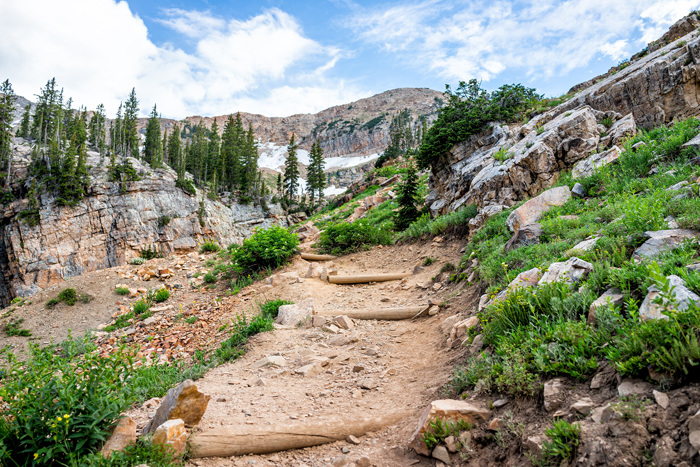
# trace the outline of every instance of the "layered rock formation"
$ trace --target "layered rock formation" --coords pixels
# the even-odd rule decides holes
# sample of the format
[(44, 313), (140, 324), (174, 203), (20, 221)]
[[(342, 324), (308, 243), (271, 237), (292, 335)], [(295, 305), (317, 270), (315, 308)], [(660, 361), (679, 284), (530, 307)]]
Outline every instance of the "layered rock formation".
[[(486, 131), (455, 146), (433, 166), (429, 183), (430, 193), (426, 201), (434, 215), (453, 211), (467, 204), (476, 204), (484, 214), (492, 214), (521, 200), (535, 195), (554, 184), (560, 172), (571, 168), (578, 162), (621, 144), (625, 137), (635, 134), (637, 126), (647, 128), (700, 114), (700, 33), (693, 26), (699, 22), (694, 14), (674, 24), (673, 31), (691, 31), (683, 37), (645, 55), (624, 68), (579, 92), (576, 96), (525, 124), (495, 124)], [(586, 165), (597, 167), (610, 158), (599, 157)]]
[[(190, 251), (196, 249), (202, 241), (212, 239), (224, 245), (238, 243), (251, 234), (256, 227), (268, 227), (274, 224), (288, 225), (279, 206), (273, 205), (265, 209), (261, 206), (234, 204), (230, 206), (208, 199), (198, 192), (195, 197), (175, 187), (176, 173), (169, 169), (151, 169), (132, 159), (132, 163), (140, 175), (142, 180), (122, 185), (108, 181), (107, 161), (91, 152), (88, 162), (92, 167), (89, 195), (74, 208), (57, 206), (47, 194), (40, 199), (39, 223), (33, 227), (16, 215), (26, 208), (27, 200), (18, 201), (8, 206), (3, 213), (0, 235), (0, 302), (6, 304), (14, 295), (26, 296), (66, 278), (76, 276), (85, 272), (118, 265), (139, 254), (143, 249), (153, 249), (166, 255), (174, 251)], [(20, 173), (29, 161), (20, 152), (28, 146), (17, 146), (17, 166)]]

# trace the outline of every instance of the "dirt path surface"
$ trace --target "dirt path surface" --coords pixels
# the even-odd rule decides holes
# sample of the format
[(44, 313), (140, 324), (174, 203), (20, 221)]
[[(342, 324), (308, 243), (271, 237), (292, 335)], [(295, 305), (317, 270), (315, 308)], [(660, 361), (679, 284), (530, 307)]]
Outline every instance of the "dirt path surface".
[[(410, 272), (428, 256), (436, 261), (402, 281), (356, 285), (337, 285), (315, 278), (287, 281), (273, 287), (261, 280), (235, 296), (225, 296), (220, 289), (192, 288), (192, 276), (207, 271), (207, 256), (198, 254), (149, 261), (145, 266), (128, 266), (86, 274), (31, 299), (33, 303), (13, 310), (12, 316), (25, 318), (24, 325), (40, 343), (65, 337), (70, 326), (74, 335), (103, 326), (127, 310), (133, 300), (115, 295), (114, 287), (122, 282), (132, 287), (156, 288), (162, 285), (155, 279), (145, 282), (135, 273), (141, 269), (170, 269), (174, 274), (161, 282), (172, 290), (172, 297), (149, 319), (109, 333), (98, 333), (98, 341), (105, 352), (122, 342), (141, 344), (142, 355), (155, 360), (182, 358), (201, 348), (212, 348), (229, 335), (222, 327), (241, 313), (257, 314), (256, 304), (276, 298), (298, 302), (313, 297), (314, 312), (342, 316), (343, 311), (442, 304), (439, 314), (406, 321), (374, 321), (354, 320), (355, 327), (348, 330), (326, 327), (276, 327), (275, 332), (262, 333), (250, 339), (245, 356), (216, 368), (196, 382), (198, 389), (212, 398), (199, 426), (201, 430), (230, 426), (248, 426), (252, 429), (332, 420), (339, 427), (359, 417), (381, 418), (399, 414), (401, 422), (355, 440), (296, 450), (265, 455), (190, 460), (186, 465), (207, 466), (249, 465), (278, 466), (369, 465), (385, 466), (434, 465), (434, 461), (418, 456), (407, 447), (419, 414), (429, 402), (441, 396), (440, 392), (461, 356), (461, 350), (448, 351), (439, 325), (452, 313), (472, 314), (476, 298), (462, 283), (453, 285), (448, 282), (449, 273), (439, 273), (446, 263), (458, 263), (463, 242), (450, 241), (383, 247), (342, 257), (334, 261), (340, 274)], [(69, 307), (62, 304), (49, 312), (42, 304), (67, 285), (95, 296), (94, 301)], [(150, 401), (130, 411), (140, 431), (155, 411), (158, 401)], [(280, 272), (296, 272), (302, 279), (311, 263), (298, 257)], [(282, 356), (282, 365), (256, 367), (255, 362), (269, 356)], [(2, 336), (0, 343), (22, 348), (28, 338)], [(198, 316), (193, 324), (184, 318)]]

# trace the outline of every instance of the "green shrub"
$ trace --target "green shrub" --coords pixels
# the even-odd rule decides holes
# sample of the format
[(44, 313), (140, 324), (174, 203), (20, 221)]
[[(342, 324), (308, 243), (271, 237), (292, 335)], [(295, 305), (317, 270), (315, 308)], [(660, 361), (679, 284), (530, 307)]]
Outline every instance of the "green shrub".
[(209, 272), (205, 274), (203, 279), (205, 283), (212, 284), (216, 282), (217, 282), (217, 278), (216, 274), (212, 273), (213, 272)]
[(329, 226), (323, 231), (322, 231), (317, 245), (322, 253), (328, 253), (336, 255), (346, 254), (368, 248), (373, 245), (382, 244), (389, 244), (391, 240), (391, 234), (387, 229), (379, 228), (369, 224), (364, 218), (350, 223), (344, 222)]
[(540, 462), (538, 464), (542, 466), (559, 466), (563, 463), (569, 461), (574, 457), (580, 442), (580, 434), (581, 430), (580, 425), (574, 425), (564, 420), (555, 420), (551, 428), (545, 429), (545, 435), (551, 440), (543, 442)]
[(27, 337), (31, 336), (31, 331), (26, 329), (22, 329), (21, 326), (25, 319), (21, 318), (16, 320), (12, 319), (7, 323), (6, 323), (4, 327), (4, 331), (7, 336), (14, 336)]
[(440, 235), (450, 233), (460, 235), (468, 231), (468, 222), (477, 215), (477, 207), (474, 205), (467, 205), (454, 212), (432, 219), (429, 214), (424, 214), (399, 235), (398, 239), (420, 238), (426, 235)]
[(267, 229), (261, 229), (245, 240), (242, 245), (235, 247), (231, 253), (231, 261), (239, 274), (247, 274), (267, 269), (274, 269), (287, 262), (297, 251), (298, 237), (288, 230), (278, 226)]
[(149, 310), (150, 306), (147, 302), (142, 299), (137, 301), (132, 305), (133, 313), (137, 316), (141, 315), (145, 313)]
[(53, 308), (53, 307), (62, 302), (57, 298), (51, 298), (53, 299), (49, 299), (46, 303), (46, 307), (49, 308)]
[(182, 178), (178, 178), (176, 181), (176, 187), (181, 189), (185, 192), (191, 195), (195, 195), (196, 193), (196, 189), (194, 183), (190, 180), (189, 180)]
[(437, 417), (435, 420), (430, 422), (430, 427), (423, 435), (423, 440), (428, 450), (431, 451), (438, 445), (444, 441), (447, 437), (452, 436), (458, 437), (461, 431), (469, 431), (472, 427), (468, 421), (462, 420), (456, 422), (450, 421), (444, 421)]
[(134, 315), (133, 311), (125, 314), (118, 316), (113, 324), (106, 326), (104, 329), (105, 332), (112, 332), (118, 329), (126, 328), (130, 325)]
[(200, 247), (200, 252), (203, 253), (213, 253), (217, 252), (222, 248), (216, 242), (212, 241), (205, 241)]
[(141, 250), (140, 255), (140, 257), (144, 259), (144, 260), (148, 260), (156, 258), (161, 258), (162, 254), (156, 250), (154, 246), (150, 246), (145, 249)]
[(99, 448), (107, 437), (109, 427), (132, 402), (123, 389), (129, 385), (124, 383), (131, 370), (131, 358), (120, 350), (105, 358), (99, 356), (93, 344), (83, 353), (84, 346), (69, 342), (60, 353), (53, 347), (40, 348), (32, 344), (30, 357), (25, 362), (18, 362), (10, 353), (7, 367), (7, 375), (0, 387), (0, 394), (4, 402), (3, 415), (0, 419), (0, 461), (5, 465), (77, 465), (82, 458)]
[(128, 446), (122, 451), (113, 451), (110, 457), (106, 458), (99, 454), (93, 454), (82, 460), (82, 465), (88, 465), (91, 467), (130, 467), (138, 465), (145, 464), (151, 467), (174, 467), (182, 465), (178, 456), (169, 445), (152, 444), (148, 439), (140, 438), (133, 444)]
[(428, 257), (425, 258), (422, 264), (427, 267), (428, 266), (429, 266), (436, 262), (436, 259), (428, 256)]
[(70, 306), (76, 305), (75, 304), (78, 299), (77, 291), (73, 288), (67, 288), (59, 292), (58, 299), (63, 302)]
[(170, 293), (168, 289), (166, 288), (161, 288), (156, 291), (154, 299), (155, 302), (160, 303), (165, 301), (170, 297)]
[(129, 293), (129, 288), (127, 287), (116, 287), (115, 289), (115, 293), (119, 295), (128, 295)]
[(496, 161), (503, 162), (513, 157), (513, 153), (508, 150), (508, 147), (504, 146), (497, 151), (493, 154), (493, 157)]
[(185, 321), (189, 324), (194, 324), (198, 319), (198, 317), (196, 316), (191, 316), (185, 319)]
[(142, 265), (145, 263), (146, 259), (142, 257), (135, 257), (130, 259), (129, 264), (134, 265)]
[(264, 317), (269, 318), (273, 320), (277, 317), (279, 310), (280, 306), (284, 305), (293, 304), (293, 302), (279, 299), (268, 301), (259, 305), (261, 313)]
[(420, 168), (427, 168), (436, 162), (456, 144), (464, 141), (486, 128), (489, 122), (498, 121), (515, 121), (520, 120), (526, 111), (533, 106), (535, 102), (541, 98), (534, 90), (520, 85), (504, 85), (492, 93), (481, 88), (480, 84), (477, 80), (473, 79), (467, 83), (461, 81), (454, 94), (448, 86), (445, 94), (448, 104), (441, 111), (437, 120), (425, 135), (419, 153), (418, 159)]
[(170, 217), (166, 215), (163, 215), (158, 218), (158, 226), (159, 228), (163, 228), (169, 224), (171, 220), (171, 218)]

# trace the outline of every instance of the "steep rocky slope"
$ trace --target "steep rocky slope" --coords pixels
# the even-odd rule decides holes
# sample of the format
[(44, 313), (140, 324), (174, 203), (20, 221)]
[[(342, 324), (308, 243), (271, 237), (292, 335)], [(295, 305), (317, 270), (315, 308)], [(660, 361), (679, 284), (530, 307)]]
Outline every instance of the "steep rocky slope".
[[(170, 169), (151, 169), (132, 159), (132, 163), (142, 179), (123, 185), (108, 181), (107, 160), (91, 152), (88, 162), (91, 166), (91, 183), (87, 197), (74, 208), (57, 206), (49, 195), (43, 195), (40, 200), (39, 222), (33, 226), (16, 216), (27, 206), (27, 199), (10, 203), (2, 213), (2, 229), (0, 233), (0, 302), (5, 304), (16, 295), (27, 296), (64, 279), (90, 271), (118, 265), (147, 249), (153, 249), (164, 254), (194, 250), (203, 240), (212, 239), (224, 245), (239, 243), (257, 227), (267, 227), (274, 224), (288, 225), (279, 206), (273, 205), (266, 209), (260, 206), (234, 204), (230, 206), (209, 199), (198, 192), (195, 197), (175, 186), (176, 174)], [(29, 163), (26, 144), (15, 145), (16, 170), (21, 174)]]
[[(626, 66), (592, 84), (587, 82), (579, 93), (569, 100), (524, 124), (496, 124), (481, 134), (455, 146), (433, 166), (427, 203), (434, 215), (450, 212), (465, 204), (474, 203), (487, 215), (535, 194), (552, 185), (561, 171), (569, 169), (581, 160), (619, 145), (624, 137), (636, 132), (637, 127), (646, 128), (700, 114), (700, 34), (694, 26), (699, 22), (694, 14), (679, 21), (670, 31), (687, 32), (685, 36), (670, 41), (668, 34), (652, 44), (647, 55), (637, 58)], [(501, 149), (510, 156), (504, 161), (498, 161), (493, 157)]]

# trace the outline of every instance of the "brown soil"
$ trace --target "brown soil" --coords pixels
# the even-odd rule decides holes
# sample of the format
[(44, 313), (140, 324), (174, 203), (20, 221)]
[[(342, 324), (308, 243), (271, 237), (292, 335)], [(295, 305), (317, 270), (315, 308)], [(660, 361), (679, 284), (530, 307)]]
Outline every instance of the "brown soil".
[[(428, 255), (437, 261), (406, 280), (362, 285), (334, 285), (316, 278), (272, 287), (260, 281), (236, 296), (226, 296), (221, 289), (192, 288), (186, 274), (205, 271), (206, 256), (193, 253), (186, 257), (152, 260), (140, 267), (126, 266), (86, 274), (32, 297), (31, 303), (15, 309), (10, 315), (25, 319), (23, 327), (32, 330), (32, 339), (42, 344), (66, 338), (69, 328), (74, 336), (99, 328), (126, 311), (133, 300), (114, 294), (114, 287), (121, 282), (133, 287), (155, 288), (162, 285), (156, 280), (142, 281), (134, 278), (135, 269), (169, 267), (177, 274), (164, 282), (173, 290), (168, 309), (157, 313), (147, 327), (142, 322), (97, 338), (106, 353), (118, 340), (142, 344), (142, 354), (156, 359), (179, 358), (192, 354), (197, 347), (210, 349), (228, 336), (221, 327), (241, 313), (255, 314), (257, 303), (278, 298), (297, 302), (312, 296), (315, 310), (340, 315), (346, 310), (425, 305), (430, 301), (445, 305), (437, 316), (428, 316), (412, 321), (355, 321), (355, 329), (339, 333), (352, 337), (350, 344), (335, 346), (328, 343), (336, 335), (321, 328), (281, 328), (251, 338), (245, 356), (214, 369), (196, 383), (201, 391), (212, 396), (200, 429), (245, 424), (256, 428), (308, 421), (335, 420), (340, 424), (354, 417), (379, 417), (389, 414), (405, 414), (400, 424), (361, 437), (359, 446), (345, 442), (268, 455), (221, 459), (194, 459), (188, 465), (267, 465), (349, 465), (366, 455), (374, 466), (433, 465), (434, 461), (416, 455), (407, 445), (419, 414), (430, 401), (445, 395), (440, 392), (464, 351), (447, 351), (439, 326), (446, 317), (455, 313), (473, 314), (477, 296), (462, 283), (450, 284), (440, 270), (447, 262), (458, 264), (464, 240), (383, 247), (346, 256), (335, 261), (341, 274), (409, 272)], [(90, 302), (69, 307), (63, 303), (48, 311), (43, 304), (68, 285), (96, 297)], [(141, 430), (157, 406), (151, 401), (129, 412)], [(264, 356), (283, 355), (287, 363), (281, 368), (251, 369), (251, 365)], [(324, 361), (321, 373), (303, 376), (295, 371), (315, 357)], [(280, 272), (296, 271), (303, 278), (310, 263), (298, 257)], [(0, 344), (25, 349), (27, 338), (2, 336)], [(199, 316), (193, 325), (181, 319), (189, 315)], [(182, 270), (173, 268), (185, 259)], [(442, 284), (440, 290), (433, 290), (436, 283)]]

